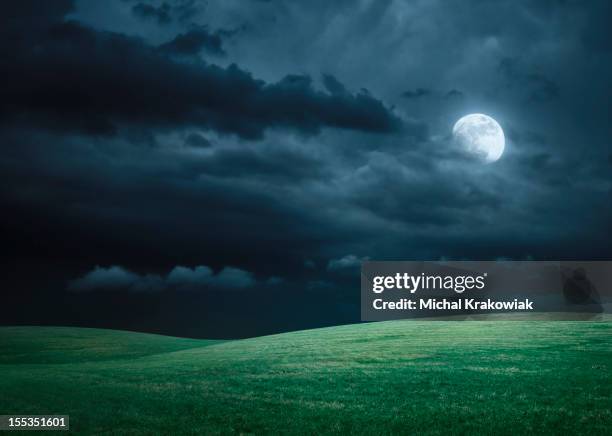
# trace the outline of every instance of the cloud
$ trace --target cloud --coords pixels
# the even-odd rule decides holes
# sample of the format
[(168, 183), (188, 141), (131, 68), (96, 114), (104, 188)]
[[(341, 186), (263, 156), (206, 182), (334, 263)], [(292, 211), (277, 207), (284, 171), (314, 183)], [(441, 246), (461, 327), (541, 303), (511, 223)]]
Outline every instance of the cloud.
[(215, 275), (212, 269), (206, 266), (199, 266), (192, 268), (181, 266), (176, 266), (167, 276), (166, 281), (170, 286), (182, 289), (195, 289), (208, 286), (222, 288), (247, 288), (257, 283), (251, 273), (237, 268), (229, 267), (225, 267)]
[(273, 276), (272, 276), (265, 281), (266, 284), (272, 286), (280, 285), (280, 284), (284, 283), (284, 281), (281, 277)]
[(170, 272), (167, 277), (167, 283), (172, 286), (181, 287), (195, 287), (199, 285), (201, 286), (207, 284), (213, 276), (213, 272), (212, 269), (206, 266), (197, 266), (193, 268), (190, 268), (182, 266), (175, 266)]
[(319, 159), (299, 150), (291, 150), (286, 148), (266, 147), (254, 149), (241, 148), (223, 148), (216, 150), (210, 155), (201, 159), (197, 167), (211, 175), (222, 177), (233, 177), (237, 174), (249, 174), (251, 178), (255, 178), (268, 181), (293, 182), (318, 179), (327, 171), (325, 163)]
[[(167, 25), (176, 20), (180, 22), (189, 22), (197, 15), (201, 8), (201, 4), (200, 0), (172, 0), (169, 2), (163, 2), (158, 6), (143, 2), (136, 3), (131, 9), (132, 14), (137, 17), (144, 20), (153, 20), (162, 25)], [(121, 0), (127, 2), (133, 0)]]
[[(208, 265), (215, 271), (232, 264), (264, 276), (307, 277), (324, 274), (328, 260), (349, 253), (367, 253), (376, 258), (437, 258), (444, 254), (477, 258), (500, 254), (550, 256), (557, 252), (597, 256), (608, 251), (607, 225), (609, 192), (609, 91), (607, 58), (582, 56), (582, 25), (559, 27), (578, 6), (556, 4), (551, 12), (527, 2), (505, 2), (468, 8), (437, 3), (313, 2), (288, 5), (222, 2), (211, 2), (207, 14), (193, 19), (211, 29), (242, 28), (219, 65), (159, 51), (158, 45), (192, 30), (191, 23), (182, 28), (176, 19), (163, 28), (128, 17), (131, 28), (116, 26), (110, 18), (94, 18), (87, 24), (60, 21), (71, 5), (55, 6), (43, 17), (22, 17), (24, 25), (9, 29), (14, 39), (0, 41), (6, 83), (0, 101), (2, 201), (11, 212), (1, 217), (7, 257), (24, 256), (44, 245), (53, 259), (87, 258), (88, 264), (129, 265), (135, 271), (154, 271), (163, 276), (176, 265)], [(472, 166), (453, 156), (445, 139), (458, 116), (473, 110), (490, 112), (501, 122), (509, 140), (505, 158), (487, 168)], [(546, 99), (550, 93), (538, 74), (559, 86), (559, 97), (543, 111), (540, 105), (524, 105), (529, 97)], [(401, 99), (401, 91), (423, 94), (419, 87), (438, 98)], [(517, 60), (506, 72), (499, 69), (503, 59)], [(529, 131), (546, 138), (546, 143), (529, 139)], [(304, 258), (324, 268), (304, 268)], [(513, 76), (529, 81), (519, 87)], [(114, 8), (125, 14), (125, 2)], [(335, 25), (320, 19), (322, 11)], [(366, 86), (372, 93), (354, 91)], [(397, 110), (382, 102), (398, 103)]]
[(245, 271), (237, 268), (229, 267), (224, 267), (218, 274), (213, 277), (212, 285), (224, 288), (243, 288), (251, 286), (256, 283), (251, 273)]
[(306, 284), (306, 288), (311, 291), (331, 291), (335, 288), (334, 283), (322, 280), (314, 280), (312, 281), (311, 281)]
[(144, 3), (139, 3), (134, 5), (131, 10), (134, 15), (146, 19), (155, 19), (160, 24), (167, 24), (171, 22), (171, 10), (170, 5), (164, 2), (158, 7), (148, 4)]
[[(390, 154), (378, 152), (371, 153), (369, 162), (354, 175), (350, 196), (353, 202), (376, 215), (398, 223), (441, 228), (459, 224), (467, 216), (477, 218), (479, 214), (487, 214), (499, 209), (504, 203), (497, 190), (501, 184), (495, 174), (486, 174), (488, 182), (482, 183), (483, 175), (478, 172), (481, 168), (476, 164), (461, 161), (459, 156), (454, 156), (449, 144), (441, 143), (430, 145), (438, 155), (434, 158), (418, 160), (417, 152), (399, 158)], [(472, 170), (474, 175), (469, 174)]]
[(311, 270), (315, 270), (316, 268), (316, 263), (312, 260), (308, 259), (304, 261), (304, 267), (307, 269)]
[(69, 283), (68, 289), (75, 292), (100, 291), (116, 291), (120, 290), (134, 292), (156, 292), (163, 289), (163, 282), (162, 278), (156, 275), (138, 275), (119, 266), (111, 266), (107, 268), (96, 266), (93, 270), (87, 273), (82, 277), (74, 280)]
[(555, 82), (542, 74), (538, 73), (523, 71), (524, 67), (520, 64), (519, 60), (512, 58), (503, 58), (499, 64), (499, 70), (506, 80), (509, 86), (520, 91), (528, 94), (528, 100), (536, 102), (545, 102), (558, 98), (560, 93), (560, 88)]
[(414, 99), (431, 95), (431, 90), (423, 88), (417, 88), (413, 91), (408, 90), (402, 93), (402, 97), (409, 99)]
[[(154, 274), (147, 274), (141, 275), (130, 271), (120, 266), (111, 266), (107, 268), (96, 266), (93, 270), (88, 272), (80, 278), (70, 281), (67, 290), (74, 292), (108, 291), (145, 292), (159, 292), (171, 289), (193, 291), (204, 289), (239, 289), (254, 286), (257, 282), (251, 273), (234, 267), (225, 267), (215, 274), (212, 269), (207, 266), (197, 266), (193, 268), (181, 266), (176, 266), (164, 277)], [(278, 283), (280, 279), (272, 277), (267, 280), (271, 283)]]
[(383, 133), (397, 132), (405, 127), (399, 116), (377, 99), (366, 93), (333, 94), (316, 90), (309, 75), (288, 75), (278, 81), (269, 83), (255, 78), (248, 72), (234, 64), (224, 67), (197, 62), (193, 63), (176, 61), (164, 51), (188, 51), (203, 47), (220, 52), (221, 48), (216, 37), (199, 32), (183, 34), (159, 50), (138, 39), (117, 33), (97, 31), (73, 21), (49, 23), (46, 27), (13, 29), (12, 43), (0, 42), (0, 56), (13, 60), (3, 66), (4, 81), (11, 84), (3, 92), (0, 112), (4, 118), (56, 131), (85, 133), (99, 135), (115, 135), (122, 126), (161, 130), (194, 127), (234, 134), (246, 139), (261, 139), (266, 130), (274, 128), (292, 129), (303, 134), (315, 134), (326, 127)]
[(451, 89), (451, 90), (447, 92), (444, 96), (445, 99), (457, 99), (465, 97), (464, 93), (456, 89)]
[(347, 269), (357, 268), (361, 266), (362, 262), (369, 260), (369, 257), (362, 257), (360, 258), (352, 254), (350, 254), (341, 258), (335, 259), (330, 260), (328, 264), (328, 270), (333, 271)]
[(24, 0), (16, 2), (3, 2), (0, 17), (0, 25), (7, 34), (26, 31), (39, 31), (46, 28), (51, 23), (61, 21), (66, 14), (73, 11), (74, 7), (73, 0), (59, 0), (47, 2), (41, 2), (34, 0)]
[(586, 47), (596, 52), (606, 54), (612, 52), (612, 39), (610, 33), (609, 18), (612, 13), (612, 5), (609, 1), (603, 0), (596, 0), (589, 3), (589, 7), (586, 12), (586, 22), (582, 31), (581, 40)]
[(189, 147), (198, 148), (207, 148), (211, 146), (211, 142), (202, 135), (197, 133), (189, 133), (185, 139), (185, 145)]
[(332, 75), (328, 74), (323, 74), (322, 76), (323, 84), (329, 93), (333, 95), (338, 95), (340, 96), (349, 94), (346, 87), (337, 79)]
[(196, 55), (203, 51), (209, 54), (217, 56), (223, 56), (226, 54), (223, 48), (223, 42), (219, 33), (211, 33), (204, 27), (193, 29), (178, 35), (173, 39), (159, 46), (160, 50), (165, 53), (181, 55)]

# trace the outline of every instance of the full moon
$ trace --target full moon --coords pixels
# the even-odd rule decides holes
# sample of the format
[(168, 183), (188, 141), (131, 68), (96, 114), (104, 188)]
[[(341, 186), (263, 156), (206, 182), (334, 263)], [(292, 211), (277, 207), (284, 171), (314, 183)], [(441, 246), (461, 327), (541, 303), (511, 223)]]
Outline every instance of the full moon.
[(484, 114), (469, 114), (459, 119), (455, 124), (453, 128), (453, 135), (454, 139), (465, 152), (478, 158), (484, 162), (489, 163), (497, 161), (503, 154), (505, 146), (505, 137), (502, 128), (496, 120)]

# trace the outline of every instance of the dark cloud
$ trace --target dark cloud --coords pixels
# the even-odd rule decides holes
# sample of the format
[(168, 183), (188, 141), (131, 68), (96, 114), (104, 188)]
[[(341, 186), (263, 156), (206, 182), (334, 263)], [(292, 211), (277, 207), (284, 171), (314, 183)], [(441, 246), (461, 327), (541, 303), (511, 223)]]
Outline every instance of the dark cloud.
[(536, 170), (543, 170), (548, 165), (549, 165), (552, 159), (552, 155), (548, 153), (538, 153), (534, 155), (527, 158), (529, 166)]
[(453, 89), (445, 93), (444, 97), (447, 99), (451, 99), (462, 98), (464, 97), (464, 93), (456, 89)]
[(520, 63), (517, 59), (509, 58), (505, 58), (500, 61), (499, 70), (504, 77), (508, 80), (508, 85), (522, 93), (526, 93), (529, 100), (536, 102), (544, 102), (552, 100), (558, 97), (560, 93), (559, 86), (553, 81), (542, 74), (522, 71)]
[(612, 5), (609, 1), (603, 0), (596, 0), (591, 2), (586, 10), (586, 23), (581, 33), (582, 41), (587, 48), (600, 53), (608, 53), (612, 51), (612, 39), (610, 34), (609, 17), (612, 16)]
[[(438, 167), (422, 168), (399, 161), (391, 156), (380, 154), (369, 162), (367, 169), (363, 169), (361, 176), (367, 181), (367, 185), (356, 180), (358, 188), (354, 190), (353, 201), (362, 207), (390, 220), (422, 226), (443, 228), (462, 223), (465, 219), (472, 220), (479, 210), (483, 215), (490, 211), (494, 211), (500, 207), (503, 201), (492, 186), (484, 187), (477, 178), (459, 177), (452, 172), (442, 172)], [(435, 174), (436, 184), (431, 184), (431, 174)], [(462, 182), (457, 183), (458, 178)]]
[(196, 14), (201, 10), (202, 5), (206, 6), (206, 3), (199, 0), (176, 0), (173, 5), (174, 13), (179, 21), (188, 22), (193, 19)]
[(159, 6), (154, 6), (150, 4), (144, 3), (138, 3), (133, 6), (131, 10), (133, 14), (139, 17), (146, 19), (154, 19), (160, 24), (167, 24), (171, 22), (171, 8), (169, 4), (164, 2)]
[(199, 148), (206, 148), (211, 146), (211, 142), (202, 135), (197, 133), (189, 133), (185, 140), (185, 145), (190, 147)]
[(246, 174), (255, 179), (264, 179), (269, 181), (286, 182), (294, 182), (309, 179), (321, 179), (326, 171), (324, 163), (304, 153), (283, 149), (235, 149), (220, 149), (216, 151), (209, 157), (203, 158), (198, 165), (199, 169), (208, 174), (220, 177), (234, 177), (238, 174)]
[[(3, 6), (0, 69), (4, 80), (0, 95), (0, 196), (4, 213), (0, 215), (1, 254), (7, 301), (2, 321), (92, 325), (204, 336), (240, 336), (359, 320), (358, 265), (362, 259), (595, 259), (610, 258), (611, 182), (610, 167), (610, 88), (609, 27), (602, 25), (607, 2), (589, 3), (517, 0), (450, 2), (323, 2), (208, 2), (205, 12), (192, 0), (142, 3), (166, 10), (170, 19), (161, 26), (155, 13), (145, 18), (129, 13), (136, 2), (120, 1), (98, 2), (15, 2)], [(488, 113), (500, 122), (508, 143), (501, 161), (480, 166), (460, 153), (450, 139), (453, 122), (469, 112)], [(230, 292), (198, 292), (231, 287), (226, 283), (253, 283)], [(71, 287), (82, 287), (82, 292), (67, 292), (66, 284), (73, 279)], [(27, 315), (9, 310), (27, 304)], [(397, 98), (408, 89), (407, 99)]]
[[(365, 93), (334, 95), (315, 90), (308, 76), (289, 75), (275, 83), (264, 83), (235, 65), (224, 68), (212, 65), (175, 62), (137, 40), (118, 34), (93, 31), (74, 22), (55, 24), (45, 32), (27, 35), (27, 29), (19, 30), (25, 39), (17, 46), (2, 44), (4, 78), (9, 86), (3, 89), (0, 111), (4, 118), (34, 123), (51, 128), (102, 134), (114, 134), (118, 125), (154, 125), (159, 129), (196, 126), (253, 139), (261, 138), (265, 130), (273, 127), (292, 128), (304, 133), (315, 133), (325, 126), (377, 132), (394, 132), (402, 128), (402, 121), (378, 100)], [(13, 53), (10, 63), (7, 50)]]
[(7, 151), (0, 161), (3, 188), (0, 193), (6, 206), (12, 209), (12, 214), (0, 217), (0, 229), (7, 244), (3, 252), (7, 257), (22, 258), (35, 251), (51, 261), (57, 257), (87, 264), (121, 265), (138, 270), (153, 270), (161, 273), (174, 265), (209, 265), (215, 269), (230, 265), (268, 275), (284, 275), (288, 271), (302, 270), (305, 257), (318, 258), (317, 249), (323, 240), (331, 244), (356, 232), (349, 229), (330, 229), (324, 218), (319, 216), (314, 203), (311, 211), (303, 210), (300, 184), (313, 182), (326, 171), (320, 162), (301, 151), (291, 152), (279, 146), (269, 149), (267, 143), (254, 149), (237, 146), (216, 146), (193, 151), (184, 147), (170, 148), (131, 145), (119, 139), (103, 140), (94, 150), (84, 137), (59, 139), (53, 134), (4, 134), (0, 137)]
[(411, 99), (423, 97), (428, 96), (432, 94), (431, 90), (423, 88), (417, 88), (413, 91), (405, 91), (401, 94), (403, 98)]
[(225, 267), (215, 274), (211, 269), (205, 266), (197, 266), (192, 268), (177, 266), (166, 276), (166, 281), (168, 285), (179, 289), (192, 290), (196, 290), (203, 287), (224, 288), (232, 289), (233, 288), (245, 288), (253, 286), (256, 282), (252, 274), (239, 268)]
[[(201, 10), (206, 3), (200, 0), (172, 0), (167, 2), (138, 2), (132, 6), (131, 11), (135, 16), (144, 20), (153, 20), (161, 25), (167, 25), (174, 21), (186, 23), (191, 23)], [(131, 2), (134, 0), (123, 0), (122, 1)]]
[(223, 42), (219, 33), (211, 33), (205, 28), (197, 28), (178, 35), (172, 40), (159, 46), (159, 48), (162, 52), (181, 55), (196, 55), (203, 51), (209, 54), (217, 56), (223, 56), (226, 54), (223, 48)]
[(328, 74), (323, 74), (322, 79), (323, 77), (323, 83), (328, 92), (333, 95), (343, 96), (348, 94), (346, 87), (332, 75)]
[(2, 14), (0, 14), (0, 24), (3, 30), (8, 35), (14, 35), (23, 32), (25, 37), (25, 31), (39, 30), (43, 29), (51, 23), (59, 21), (68, 13), (73, 10), (73, 0), (60, 0), (49, 2), (40, 2), (33, 0), (24, 0), (17, 2), (8, 2), (2, 5)]

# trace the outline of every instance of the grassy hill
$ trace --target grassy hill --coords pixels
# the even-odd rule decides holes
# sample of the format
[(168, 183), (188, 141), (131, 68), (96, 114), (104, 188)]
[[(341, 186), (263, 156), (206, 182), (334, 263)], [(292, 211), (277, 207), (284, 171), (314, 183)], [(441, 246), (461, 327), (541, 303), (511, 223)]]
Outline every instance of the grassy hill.
[(610, 434), (612, 426), (612, 323), (582, 322), (511, 321), (452, 322), (396, 321), (310, 330), (244, 340), (223, 342), (182, 339), (136, 333), (74, 328), (0, 328), (0, 414), (70, 414), (71, 429), (85, 433), (258, 433), (409, 433), (452, 434), (471, 433), (520, 434), (535, 432)]

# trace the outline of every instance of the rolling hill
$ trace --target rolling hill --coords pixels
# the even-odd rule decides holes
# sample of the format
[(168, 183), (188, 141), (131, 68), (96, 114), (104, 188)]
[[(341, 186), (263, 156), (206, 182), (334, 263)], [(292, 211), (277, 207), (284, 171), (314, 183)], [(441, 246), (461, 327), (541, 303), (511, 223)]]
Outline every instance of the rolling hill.
[(612, 322), (493, 321), (394, 321), (302, 331), (235, 341), (206, 341), (118, 331), (72, 328), (0, 327), (0, 414), (69, 414), (71, 430), (83, 433), (177, 434), (278, 433), (335, 433), (382, 434), (395, 433), (458, 434), (470, 433), (519, 434), (530, 433), (609, 434), (612, 423)]

